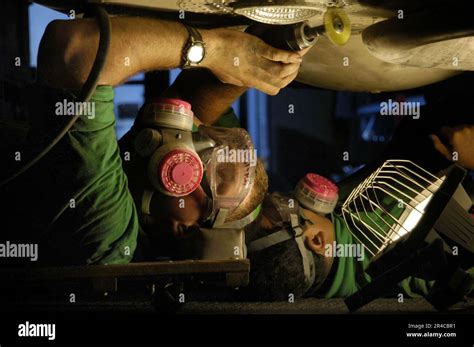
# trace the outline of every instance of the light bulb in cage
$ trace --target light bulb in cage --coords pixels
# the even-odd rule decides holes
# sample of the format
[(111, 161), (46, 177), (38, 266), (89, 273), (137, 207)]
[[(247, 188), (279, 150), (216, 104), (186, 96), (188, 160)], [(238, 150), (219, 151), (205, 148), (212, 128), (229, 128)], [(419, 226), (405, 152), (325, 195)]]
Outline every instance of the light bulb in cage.
[(351, 311), (355, 310), (388, 291), (405, 278), (413, 276), (434, 280), (439, 284), (430, 292), (427, 298), (436, 308), (443, 309), (462, 299), (470, 289), (473, 280), (467, 272), (474, 264), (474, 220), (468, 212), (472, 205), (472, 201), (461, 185), (467, 171), (457, 165), (452, 166), (437, 177), (409, 160), (388, 160), (355, 188), (344, 203), (341, 209), (342, 215), (351, 234), (371, 255), (370, 263), (365, 270), (374, 280), (344, 301)]
[[(417, 205), (413, 210), (409, 211), (408, 216), (404, 220), (397, 235), (403, 236), (405, 234), (412, 231), (419, 221), (425, 211), (425, 209), (432, 197), (430, 196)], [(392, 237), (391, 241), (396, 241), (399, 237)]]
[(352, 192), (342, 207), (342, 214), (350, 231), (357, 240), (364, 245), (368, 252), (373, 256), (383, 250), (386, 246), (410, 233), (421, 219), (430, 200), (442, 184), (444, 177), (438, 178), (412, 162), (404, 160), (388, 160), (356, 188)]
[(251, 19), (262, 23), (282, 25), (291, 24), (302, 22), (312, 17), (321, 13), (325, 8), (319, 3), (297, 0), (249, 0), (247, 1), (237, 1), (232, 3), (235, 13), (245, 16)]

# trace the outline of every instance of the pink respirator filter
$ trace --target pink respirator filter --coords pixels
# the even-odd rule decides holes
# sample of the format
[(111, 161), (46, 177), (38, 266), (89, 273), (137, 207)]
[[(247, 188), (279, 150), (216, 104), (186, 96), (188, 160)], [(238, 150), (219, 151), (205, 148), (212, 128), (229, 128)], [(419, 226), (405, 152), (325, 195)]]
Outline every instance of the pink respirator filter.
[(185, 101), (179, 99), (163, 98), (157, 98), (150, 103), (145, 107), (144, 112), (146, 115), (145, 119), (153, 124), (163, 127), (177, 129), (185, 131), (192, 131), (193, 127), (193, 121), (194, 115), (191, 109), (191, 104)]
[(322, 176), (312, 173), (307, 173), (304, 178), (299, 181), (295, 189), (295, 197), (302, 206), (318, 214), (323, 215), (331, 213), (334, 209), (338, 200), (338, 187), (330, 180)]
[[(203, 167), (200, 158), (195, 152), (190, 150), (183, 146), (179, 145), (162, 157), (158, 169), (158, 174), (163, 188), (169, 193), (174, 196), (184, 196), (193, 192), (200, 184), (203, 174)], [(153, 110), (156, 123), (164, 127), (186, 131), (192, 130), (193, 120), (193, 114), (190, 104), (182, 100), (165, 98), (158, 98), (153, 104)]]

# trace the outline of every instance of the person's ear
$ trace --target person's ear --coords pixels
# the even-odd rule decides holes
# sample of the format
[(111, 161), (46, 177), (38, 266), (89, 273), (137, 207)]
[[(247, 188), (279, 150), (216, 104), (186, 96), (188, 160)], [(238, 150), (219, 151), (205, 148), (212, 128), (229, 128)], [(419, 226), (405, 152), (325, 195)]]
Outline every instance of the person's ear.
[(308, 229), (304, 232), (305, 237), (305, 241), (306, 245), (309, 249), (315, 253), (319, 254), (324, 255), (325, 250), (326, 240), (324, 232), (322, 230), (318, 230), (316, 227), (312, 227)]

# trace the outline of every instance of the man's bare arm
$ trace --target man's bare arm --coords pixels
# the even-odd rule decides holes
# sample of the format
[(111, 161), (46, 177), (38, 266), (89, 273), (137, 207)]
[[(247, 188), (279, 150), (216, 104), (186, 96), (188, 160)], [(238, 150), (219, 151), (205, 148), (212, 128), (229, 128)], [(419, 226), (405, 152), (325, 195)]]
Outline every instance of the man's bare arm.
[(455, 127), (443, 127), (440, 132), (446, 139), (449, 145), (444, 144), (441, 140), (439, 136), (434, 134), (430, 135), (436, 150), (448, 160), (457, 162), (460, 165), (469, 170), (474, 170), (474, 125), (468, 124)]
[[(99, 81), (103, 85), (117, 85), (140, 71), (173, 68), (179, 65), (180, 51), (184, 44), (187, 34), (186, 29), (181, 24), (177, 23), (138, 18), (117, 17), (111, 19), (112, 28), (110, 48), (107, 60)], [(41, 82), (57, 87), (74, 88), (80, 88), (89, 74), (97, 51), (99, 37), (97, 24), (95, 19), (79, 19), (67, 21), (54, 21), (48, 25), (41, 43), (38, 59), (38, 77)]]
[[(290, 73), (300, 66), (301, 58), (298, 54), (273, 48), (254, 36), (234, 30), (224, 29), (200, 30), (206, 46), (206, 55), (201, 66), (207, 68), (222, 82), (245, 87), (254, 87), (268, 94), (274, 94), (291, 82), (296, 75)], [(101, 85), (117, 85), (138, 72), (174, 68), (180, 65), (182, 50), (188, 35), (187, 31), (181, 23), (148, 18), (128, 17), (114, 17), (110, 19), (112, 24), (111, 43), (108, 57), (99, 81)], [(41, 43), (38, 61), (38, 77), (40, 82), (54, 87), (71, 88), (80, 88), (89, 74), (97, 50), (99, 37), (98, 26), (95, 19), (76, 19), (78, 20), (55, 21), (49, 24)]]
[[(191, 104), (195, 115), (199, 121), (207, 125), (213, 125), (220, 117), (248, 88), (231, 84), (223, 83), (218, 79), (209, 71), (205, 69), (183, 70), (175, 81), (163, 94), (164, 97), (183, 99)], [(284, 76), (292, 80), (297, 76), (299, 68), (299, 64), (288, 64), (288, 68), (287, 72), (289, 76)], [(297, 53), (302, 57), (310, 50), (306, 49)]]
[(195, 70), (188, 70), (181, 72), (173, 84), (164, 92), (163, 97), (176, 98), (189, 102), (192, 106), (193, 111), (198, 120), (207, 125), (213, 125), (237, 98), (238, 99), (247, 89), (246, 87), (237, 86), (220, 82), (210, 71), (203, 69), (197, 69)]

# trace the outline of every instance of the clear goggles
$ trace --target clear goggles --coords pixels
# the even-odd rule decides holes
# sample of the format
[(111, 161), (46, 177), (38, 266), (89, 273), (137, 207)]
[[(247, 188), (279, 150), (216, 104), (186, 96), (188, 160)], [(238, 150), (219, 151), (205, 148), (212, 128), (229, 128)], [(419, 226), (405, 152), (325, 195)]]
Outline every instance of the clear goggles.
[[(227, 215), (231, 213), (241, 204), (252, 188), (254, 181), (255, 172), (257, 161), (257, 155), (251, 139), (247, 131), (241, 128), (226, 128), (205, 126), (201, 125), (198, 129), (198, 133), (193, 134), (193, 140), (198, 154), (202, 162), (205, 173), (201, 183), (202, 187), (210, 199), (209, 207), (204, 221), (211, 221), (214, 226), (224, 223)], [(209, 138), (214, 143), (212, 147), (199, 146), (200, 143), (209, 143)]]

